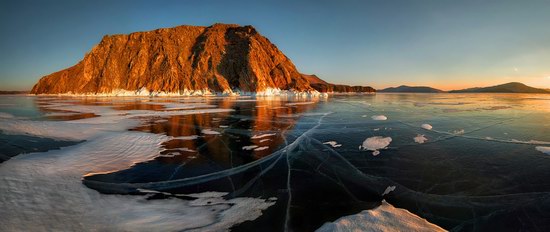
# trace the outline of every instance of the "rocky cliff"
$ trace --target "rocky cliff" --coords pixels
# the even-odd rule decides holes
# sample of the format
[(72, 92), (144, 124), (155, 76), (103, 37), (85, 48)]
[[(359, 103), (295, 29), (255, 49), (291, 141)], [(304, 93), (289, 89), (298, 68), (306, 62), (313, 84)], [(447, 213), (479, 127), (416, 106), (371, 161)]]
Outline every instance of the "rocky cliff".
[(236, 91), (243, 92), (271, 92), (281, 90), (291, 90), (303, 92), (315, 92), (307, 77), (300, 74), (292, 62), (273, 44), (266, 38), (261, 35), (251, 26), (243, 26), (227, 24), (215, 24), (209, 27), (195, 26), (181, 26), (128, 34), (106, 36), (77, 64), (69, 68), (48, 75), (40, 79), (30, 92), (36, 94), (57, 94), (62, 93), (85, 94), (105, 94), (149, 92), (180, 94), (200, 94), (212, 92), (232, 93)]

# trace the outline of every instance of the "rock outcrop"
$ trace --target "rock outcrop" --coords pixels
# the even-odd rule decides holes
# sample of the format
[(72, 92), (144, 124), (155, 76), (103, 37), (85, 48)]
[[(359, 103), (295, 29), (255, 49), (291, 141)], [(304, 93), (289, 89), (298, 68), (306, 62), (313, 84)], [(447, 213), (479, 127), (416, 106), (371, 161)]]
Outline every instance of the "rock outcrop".
[(319, 92), (324, 93), (373, 93), (377, 91), (373, 88), (368, 86), (354, 86), (344, 85), (332, 84), (325, 81), (321, 79), (315, 75), (310, 75), (302, 74), (309, 82), (311, 87)]
[(34, 94), (61, 94), (65, 93), (86, 94), (148, 93), (152, 92), (188, 95), (193, 94), (247, 92), (273, 92), (281, 90), (289, 90), (303, 92), (316, 92), (307, 78), (300, 74), (292, 62), (273, 44), (266, 38), (261, 35), (251, 26), (243, 26), (228, 24), (215, 24), (209, 27), (195, 26), (181, 26), (144, 32), (137, 32), (126, 35), (116, 35), (106, 36), (76, 65), (41, 78), (30, 92)]

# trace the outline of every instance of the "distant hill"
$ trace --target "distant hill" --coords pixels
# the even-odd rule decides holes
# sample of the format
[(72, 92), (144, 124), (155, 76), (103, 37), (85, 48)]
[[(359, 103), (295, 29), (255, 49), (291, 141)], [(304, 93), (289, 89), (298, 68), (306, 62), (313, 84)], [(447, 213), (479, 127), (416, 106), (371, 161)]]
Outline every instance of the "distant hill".
[(425, 86), (410, 86), (402, 85), (398, 87), (392, 87), (380, 90), (378, 90), (378, 92), (397, 93), (403, 92), (410, 93), (441, 93), (445, 91)]
[(311, 75), (306, 74), (302, 74), (302, 75), (309, 83), (311, 87), (320, 92), (337, 92), (335, 93), (342, 92), (347, 92), (368, 93), (372, 93), (376, 92), (376, 90), (369, 86), (354, 86), (334, 84), (329, 83), (321, 79), (317, 76), (313, 74)]
[(531, 87), (519, 82), (511, 82), (509, 83), (487, 87), (480, 87), (448, 91), (451, 93), (550, 93), (548, 90)]
[(27, 94), (31, 91), (0, 91), (0, 95), (5, 95), (20, 94)]

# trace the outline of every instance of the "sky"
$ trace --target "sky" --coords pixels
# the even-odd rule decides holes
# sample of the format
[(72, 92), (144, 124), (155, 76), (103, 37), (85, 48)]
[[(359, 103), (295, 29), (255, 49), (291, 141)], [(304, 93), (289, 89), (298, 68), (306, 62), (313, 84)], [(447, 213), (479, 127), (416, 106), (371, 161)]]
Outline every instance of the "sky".
[(340, 84), (367, 85), (379, 88), (402, 85), (427, 85), (446, 90), (478, 86), (486, 86), (516, 81), (537, 87), (550, 88), (550, 1), (451, 1), (445, 0), (330, 1), (321, 0), (313, 1), (213, 1), (209, 0), (193, 1), (109, 1), (105, 0), (89, 1), (55, 1), (1, 0), (0, 5), (0, 90), (28, 90), (43, 76), (76, 64), (106, 34), (117, 34), (183, 25), (198, 25), (207, 26), (218, 22), (252, 25), (288, 56), (302, 73), (315, 74), (327, 81)]

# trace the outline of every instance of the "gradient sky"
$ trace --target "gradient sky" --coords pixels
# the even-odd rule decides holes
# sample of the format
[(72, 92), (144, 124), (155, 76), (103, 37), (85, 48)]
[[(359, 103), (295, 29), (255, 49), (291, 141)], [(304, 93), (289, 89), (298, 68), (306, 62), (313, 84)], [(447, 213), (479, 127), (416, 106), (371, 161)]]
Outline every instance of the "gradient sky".
[(401, 85), (428, 85), (446, 90), (465, 87), (482, 86), (518, 81), (537, 87), (550, 88), (550, 1), (462, 1), (430, 0), (408, 1), (219, 1), (46, 1), (2, 0), (0, 4), (0, 90), (28, 90), (42, 76), (74, 65), (106, 34), (127, 33), (181, 25), (209, 25), (218, 22), (255, 26), (260, 33), (267, 37), (287, 55), (303, 73), (313, 73), (330, 82), (357, 85), (369, 85), (378, 88)]

